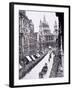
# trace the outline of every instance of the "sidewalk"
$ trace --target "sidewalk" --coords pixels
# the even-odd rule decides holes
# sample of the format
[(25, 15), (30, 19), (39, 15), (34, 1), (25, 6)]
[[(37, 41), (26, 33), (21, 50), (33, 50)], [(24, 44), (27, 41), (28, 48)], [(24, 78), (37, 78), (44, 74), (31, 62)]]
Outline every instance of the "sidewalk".
[[(57, 77), (63, 77), (63, 75), (64, 69), (63, 71), (64, 67), (63, 69), (64, 64), (63, 66), (64, 62), (63, 63), (64, 57), (61, 56), (61, 59), (59, 58), (60, 56), (58, 55), (59, 54), (55, 55), (53, 64), (52, 69), (50, 74), (50, 78), (54, 77), (52, 78)], [(62, 65), (60, 64), (61, 62), (62, 60)], [(57, 53), (59, 52), (55, 52)]]

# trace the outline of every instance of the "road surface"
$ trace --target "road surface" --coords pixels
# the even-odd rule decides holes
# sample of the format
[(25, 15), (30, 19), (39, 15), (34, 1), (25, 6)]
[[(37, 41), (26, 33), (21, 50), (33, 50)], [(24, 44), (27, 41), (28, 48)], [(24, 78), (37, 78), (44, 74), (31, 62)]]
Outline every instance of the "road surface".
[(39, 71), (40, 73), (42, 69), (45, 64), (46, 63), (47, 63), (48, 69), (47, 73), (45, 74), (43, 78), (47, 78), (45, 79), (49, 78), (50, 73), (52, 68), (54, 55), (52, 52), (50, 62), (48, 61), (49, 57), (49, 56), (51, 52), (46, 53), (48, 54), (35, 66), (29, 73), (28, 72), (24, 78), (25, 79), (39, 79)]

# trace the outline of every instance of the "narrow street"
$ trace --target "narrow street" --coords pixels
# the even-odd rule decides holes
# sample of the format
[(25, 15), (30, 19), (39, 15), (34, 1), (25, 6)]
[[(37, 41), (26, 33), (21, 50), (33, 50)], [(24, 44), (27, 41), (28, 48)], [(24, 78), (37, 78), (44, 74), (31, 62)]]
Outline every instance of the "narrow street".
[(52, 52), (50, 62), (48, 61), (50, 53), (49, 51), (48, 54), (35, 66), (29, 73), (28, 72), (24, 78), (25, 79), (38, 79), (39, 77), (39, 71), (40, 73), (42, 69), (45, 64), (46, 63), (47, 63), (48, 69), (47, 73), (44, 75), (44, 78), (49, 78), (50, 73), (52, 68), (53, 63), (53, 59), (54, 55)]

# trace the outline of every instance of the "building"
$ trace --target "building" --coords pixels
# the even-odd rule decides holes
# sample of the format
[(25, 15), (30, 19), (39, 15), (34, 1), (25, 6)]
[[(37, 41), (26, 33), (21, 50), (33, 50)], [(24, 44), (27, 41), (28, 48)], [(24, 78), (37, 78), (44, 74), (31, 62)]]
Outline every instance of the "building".
[(58, 38), (59, 32), (59, 26), (58, 26), (56, 21), (55, 20), (54, 28), (54, 32), (53, 33), (56, 37), (57, 38)]
[(44, 52), (44, 51), (48, 50), (49, 45), (50, 46), (55, 47), (57, 36), (58, 35), (57, 30), (56, 22), (55, 20), (54, 30), (55, 28), (54, 33), (51, 33), (49, 26), (45, 18), (45, 15), (42, 22), (40, 19), (39, 32), (39, 45), (40, 51)]
[(26, 17), (26, 12), (24, 10), (20, 10), (19, 13), (19, 56), (21, 60), (24, 56), (27, 56), (35, 54), (37, 52), (36, 50), (37, 46), (36, 48), (37, 37), (35, 33), (34, 32), (34, 25), (32, 21), (33, 20), (28, 19), (27, 15)]

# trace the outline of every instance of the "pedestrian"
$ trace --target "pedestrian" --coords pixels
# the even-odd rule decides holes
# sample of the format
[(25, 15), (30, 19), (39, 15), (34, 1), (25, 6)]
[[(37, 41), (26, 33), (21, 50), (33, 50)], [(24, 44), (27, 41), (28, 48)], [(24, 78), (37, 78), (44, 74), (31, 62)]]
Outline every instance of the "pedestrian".
[(51, 53), (50, 53), (48, 61), (50, 62), (51, 57)]

